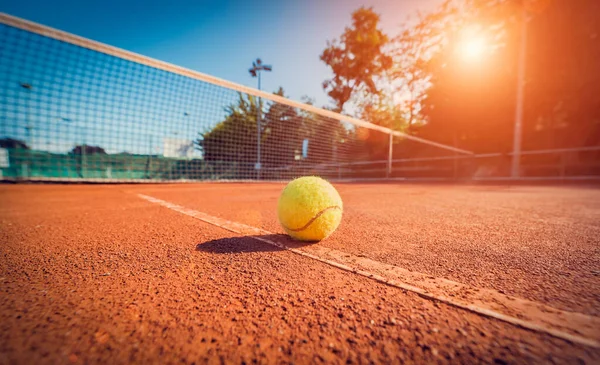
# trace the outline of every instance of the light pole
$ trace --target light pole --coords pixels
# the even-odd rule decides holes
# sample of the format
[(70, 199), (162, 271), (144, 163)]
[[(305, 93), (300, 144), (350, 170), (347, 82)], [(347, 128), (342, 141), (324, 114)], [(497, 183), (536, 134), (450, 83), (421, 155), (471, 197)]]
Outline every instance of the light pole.
[[(31, 131), (32, 127), (30, 117), (30, 100), (31, 96), (28, 96), (27, 100), (26, 115), (26, 122), (27, 124), (25, 128), (27, 133), (27, 141), (30, 145), (30, 148), (32, 148)], [(29, 95), (33, 90), (33, 88), (31, 84), (24, 82), (20, 82), (19, 85), (22, 89), (26, 90)]]
[(519, 178), (520, 172), (520, 160), (522, 137), (523, 114), (525, 75), (527, 39), (527, 21), (528, 13), (527, 8), (523, 5), (522, 13), (520, 43), (518, 59), (517, 84), (517, 94), (515, 114), (514, 134), (513, 139), (513, 152), (511, 177), (515, 179)]
[[(261, 132), (262, 128), (261, 123), (261, 102), (260, 98), (257, 98), (257, 105), (256, 103), (257, 111), (257, 161), (255, 165), (255, 169), (257, 170), (257, 179), (260, 179), (261, 159)], [(249, 69), (249, 72), (253, 78), (258, 76), (258, 90), (262, 89), (261, 88), (261, 71), (272, 71), (271, 65), (263, 65), (261, 59), (257, 57), (257, 61), (253, 62), (253, 67)]]
[(26, 128), (25, 126), (27, 144), (29, 144), (29, 148), (27, 154), (28, 159), (27, 163), (21, 165), (22, 170), (21, 173), (24, 177), (29, 177), (30, 172), (30, 164), (32, 164), (33, 156), (33, 139), (31, 136), (32, 125), (31, 116), (31, 94), (33, 91), (33, 86), (26, 82), (19, 82), (19, 86), (26, 91), (27, 95), (26, 108)]

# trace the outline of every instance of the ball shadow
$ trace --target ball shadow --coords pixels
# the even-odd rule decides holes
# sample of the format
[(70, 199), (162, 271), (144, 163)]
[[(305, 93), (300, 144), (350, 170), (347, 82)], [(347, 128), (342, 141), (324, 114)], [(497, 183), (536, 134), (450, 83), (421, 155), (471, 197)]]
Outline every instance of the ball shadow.
[(263, 241), (261, 239), (273, 242), (288, 248), (298, 248), (316, 243), (317, 242), (302, 242), (294, 240), (287, 235), (283, 234), (271, 234), (267, 235), (230, 237), (213, 240), (197, 244), (195, 250), (205, 252), (221, 254), (244, 253), (259, 252), (273, 252), (285, 250), (284, 248), (278, 247)]

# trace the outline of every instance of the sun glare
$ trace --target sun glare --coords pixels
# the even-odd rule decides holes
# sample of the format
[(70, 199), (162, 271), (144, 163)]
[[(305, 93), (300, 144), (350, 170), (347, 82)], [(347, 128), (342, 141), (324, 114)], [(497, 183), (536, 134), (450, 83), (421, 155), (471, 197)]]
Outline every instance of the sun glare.
[(484, 36), (480, 32), (479, 27), (469, 27), (464, 29), (461, 33), (460, 43), (458, 51), (460, 56), (466, 61), (472, 62), (477, 61), (482, 57), (486, 50), (487, 42)]

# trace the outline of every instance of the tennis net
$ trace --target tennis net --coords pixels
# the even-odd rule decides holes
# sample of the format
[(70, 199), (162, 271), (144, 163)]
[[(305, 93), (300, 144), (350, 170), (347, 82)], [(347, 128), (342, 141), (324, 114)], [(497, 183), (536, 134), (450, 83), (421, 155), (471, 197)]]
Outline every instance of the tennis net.
[[(470, 152), (424, 140), (337, 113), (286, 98), (282, 92), (270, 93), (244, 86), (106, 45), (5, 14), (0, 14), (0, 170), (2, 180), (116, 181), (137, 182), (219, 180), (284, 180), (310, 173), (332, 179), (351, 179), (409, 177), (450, 177), (456, 175), (457, 156), (468, 156)], [(420, 169), (405, 169), (396, 151), (417, 151), (411, 157), (422, 156), (451, 159), (440, 166), (421, 162)]]

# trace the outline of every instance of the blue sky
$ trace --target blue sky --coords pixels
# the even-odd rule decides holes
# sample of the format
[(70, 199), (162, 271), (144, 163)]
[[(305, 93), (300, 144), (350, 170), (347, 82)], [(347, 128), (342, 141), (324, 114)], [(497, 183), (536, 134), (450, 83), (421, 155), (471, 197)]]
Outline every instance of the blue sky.
[(337, 38), (350, 23), (351, 12), (362, 6), (372, 6), (382, 17), (382, 24), (387, 33), (395, 33), (399, 25), (410, 15), (414, 16), (418, 10), (428, 10), (442, 0), (308, 0), (303, 1), (281, 0), (252, 1), (226, 0), (173, 0), (169, 1), (111, 0), (53, 0), (0, 0), (0, 11), (111, 45), (249, 86), (256, 87), (256, 80), (250, 77), (247, 70), (257, 56), (274, 67), (274, 71), (263, 78), (263, 90), (272, 91), (283, 85), (288, 96), (298, 101), (304, 94), (314, 98), (321, 107), (329, 101), (321, 86), (322, 81), (330, 76), (327, 68), (318, 58), (329, 39)]

